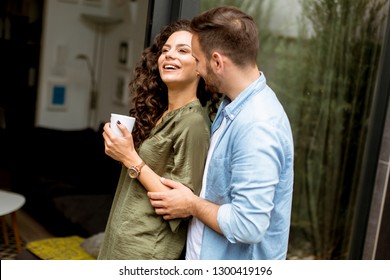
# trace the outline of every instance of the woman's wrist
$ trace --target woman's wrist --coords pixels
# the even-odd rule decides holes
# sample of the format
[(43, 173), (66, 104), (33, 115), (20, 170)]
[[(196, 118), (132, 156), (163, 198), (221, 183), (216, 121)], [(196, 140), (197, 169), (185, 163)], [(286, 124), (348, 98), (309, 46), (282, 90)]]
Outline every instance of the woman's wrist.
[(134, 155), (127, 156), (126, 158), (122, 163), (125, 167), (130, 168), (130, 167), (139, 165), (139, 164), (144, 161), (139, 157), (140, 156), (136, 153), (134, 153)]

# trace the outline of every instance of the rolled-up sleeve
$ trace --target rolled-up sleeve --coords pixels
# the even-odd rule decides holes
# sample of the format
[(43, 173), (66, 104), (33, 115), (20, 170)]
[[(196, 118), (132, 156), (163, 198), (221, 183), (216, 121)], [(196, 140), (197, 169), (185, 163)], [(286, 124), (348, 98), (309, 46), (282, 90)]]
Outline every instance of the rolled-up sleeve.
[(221, 205), (218, 212), (218, 223), (223, 233), (231, 243), (237, 243), (239, 242), (249, 244), (257, 243), (261, 241), (270, 224), (271, 215), (274, 205), (275, 188), (278, 183), (281, 167), (281, 149), (277, 134), (277, 129), (266, 123), (257, 123), (240, 129), (235, 140), (237, 144), (231, 152), (230, 162), (224, 164), (230, 164), (231, 168), (230, 189), (230, 202)]

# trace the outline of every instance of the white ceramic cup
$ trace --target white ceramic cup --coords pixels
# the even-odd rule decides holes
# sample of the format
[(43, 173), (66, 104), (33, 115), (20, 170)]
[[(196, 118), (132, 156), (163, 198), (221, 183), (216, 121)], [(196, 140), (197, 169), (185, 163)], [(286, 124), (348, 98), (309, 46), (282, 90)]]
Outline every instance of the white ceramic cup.
[(121, 136), (123, 136), (121, 131), (120, 130), (117, 125), (117, 123), (119, 120), (121, 124), (125, 125), (129, 132), (132, 132), (133, 127), (135, 122), (135, 118), (130, 116), (112, 113), (111, 112), (110, 125), (111, 129), (117, 134)]

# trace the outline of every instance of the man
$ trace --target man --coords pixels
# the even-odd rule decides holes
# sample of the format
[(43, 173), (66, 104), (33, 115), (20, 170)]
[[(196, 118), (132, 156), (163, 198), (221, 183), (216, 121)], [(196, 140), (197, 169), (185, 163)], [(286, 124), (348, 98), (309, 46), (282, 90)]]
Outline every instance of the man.
[(268, 87), (263, 73), (257, 69), (256, 60), (259, 45), (256, 24), (250, 16), (235, 7), (218, 7), (205, 12), (192, 20), (191, 27), (193, 31), (192, 46), (193, 55), (197, 62), (197, 70), (209, 86), (225, 95), (212, 126), (212, 137), (205, 169), (200, 197), (195, 195), (180, 183), (162, 178), (162, 182), (173, 189), (165, 192), (149, 192), (148, 196), (157, 214), (162, 215), (166, 220), (193, 216), (187, 237), (186, 259), (286, 259), (289, 234), (293, 185), (293, 161), (294, 155), (292, 134), (288, 117), (273, 91)]

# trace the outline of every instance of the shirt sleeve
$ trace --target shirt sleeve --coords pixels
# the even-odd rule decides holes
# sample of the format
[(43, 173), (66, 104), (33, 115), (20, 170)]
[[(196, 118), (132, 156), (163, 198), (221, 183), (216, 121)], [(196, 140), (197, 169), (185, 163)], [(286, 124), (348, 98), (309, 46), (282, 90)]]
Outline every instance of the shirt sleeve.
[(221, 205), (218, 212), (218, 223), (223, 233), (230, 242), (235, 243), (239, 242), (248, 244), (257, 243), (261, 241), (270, 224), (271, 212), (274, 207), (274, 201), (275, 189), (279, 181), (279, 175), (281, 171), (282, 162), (281, 145), (276, 128), (266, 123), (256, 123), (246, 126), (242, 126), (238, 132), (234, 134), (236, 144), (229, 159), (230, 168), (231, 173), (230, 188), (231, 202)]
[[(206, 120), (202, 114), (194, 113), (182, 117), (179, 122), (177, 122), (175, 130), (175, 142), (173, 146), (174, 160), (175, 164), (172, 170), (172, 180), (180, 182), (188, 187), (197, 195), (199, 195), (202, 185), (202, 180), (205, 163), (210, 141), (210, 123)], [(174, 233), (178, 229), (181, 219), (170, 220), (171, 229)]]

